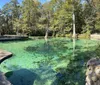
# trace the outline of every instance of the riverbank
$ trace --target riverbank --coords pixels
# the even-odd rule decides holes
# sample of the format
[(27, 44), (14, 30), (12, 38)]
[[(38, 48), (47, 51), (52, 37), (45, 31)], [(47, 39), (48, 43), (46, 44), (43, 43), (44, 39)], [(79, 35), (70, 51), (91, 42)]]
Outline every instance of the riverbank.
[(91, 34), (90, 38), (93, 39), (95, 39), (100, 40), (100, 34)]
[(20, 40), (24, 40), (28, 39), (28, 36), (24, 35), (2, 35), (4, 36), (0, 36), (0, 41), (7, 41)]

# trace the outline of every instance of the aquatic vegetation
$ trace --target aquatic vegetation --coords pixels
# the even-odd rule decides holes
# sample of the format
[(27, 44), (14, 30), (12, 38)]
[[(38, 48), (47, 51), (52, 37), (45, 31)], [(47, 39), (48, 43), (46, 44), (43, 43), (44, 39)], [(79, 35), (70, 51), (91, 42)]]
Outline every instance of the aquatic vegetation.
[[(92, 57), (96, 56), (96, 52), (94, 52), (96, 49), (99, 50), (96, 46), (97, 46), (97, 41), (91, 40), (74, 40), (66, 38), (52, 38), (54, 39), (49, 39), (47, 43), (43, 40), (32, 40), (16, 42), (0, 43), (0, 48), (7, 50), (13, 53), (14, 54), (12, 58), (9, 59), (4, 61), (1, 65), (1, 70), (6, 73), (7, 71), (8, 73), (8, 78), (11, 78), (10, 71), (14, 71), (19, 70), (24, 68), (30, 70), (28, 71), (34, 72), (41, 78), (40, 81), (40, 82), (45, 81), (42, 83), (45, 83), (49, 85), (49, 83), (53, 83), (50, 85), (84, 85), (85, 81), (85, 65), (87, 61), (88, 60)], [(37, 84), (37, 80), (35, 81), (34, 79), (35, 84)], [(47, 73), (48, 71), (48, 77), (46, 77)], [(16, 85), (14, 81), (13, 83)], [(28, 84), (26, 85), (31, 85), (29, 84)], [(42, 78), (43, 76), (43, 80)], [(12, 79), (11, 80), (12, 82)]]

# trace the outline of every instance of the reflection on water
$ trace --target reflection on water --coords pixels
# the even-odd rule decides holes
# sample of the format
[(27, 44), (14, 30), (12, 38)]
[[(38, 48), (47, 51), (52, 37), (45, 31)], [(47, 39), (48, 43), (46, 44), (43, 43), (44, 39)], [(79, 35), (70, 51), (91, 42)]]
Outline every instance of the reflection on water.
[(77, 39), (73, 38), (73, 56), (75, 56), (75, 44), (76, 40)]

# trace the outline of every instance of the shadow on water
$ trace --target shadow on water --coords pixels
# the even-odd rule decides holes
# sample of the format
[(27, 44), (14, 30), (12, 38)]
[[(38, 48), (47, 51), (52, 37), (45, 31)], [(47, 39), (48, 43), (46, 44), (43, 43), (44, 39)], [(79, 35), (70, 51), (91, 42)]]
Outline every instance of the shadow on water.
[[(25, 69), (22, 69), (18, 70), (6, 73), (6, 76), (10, 78), (7, 79), (14, 85), (34, 85), (34, 82), (37, 77), (38, 79), (38, 75), (35, 73), (30, 71), (30, 70)], [(10, 75), (11, 75), (11, 76), (10, 77)]]
[(27, 39), (23, 39), (11, 40), (1, 40), (0, 43), (8, 43), (17, 42), (21, 42), (33, 40), (34, 39), (28, 38)]
[(67, 45), (66, 44), (73, 41), (70, 40), (72, 39), (68, 40), (48, 40), (48, 42), (45, 42), (40, 44), (40, 43), (34, 46), (29, 46), (24, 49), (28, 52), (33, 52), (41, 54), (53, 55), (57, 55), (57, 54), (66, 52), (66, 49), (69, 49)]
[(17, 66), (15, 66), (9, 69), (10, 70), (15, 67), (17, 67), (17, 71), (16, 68), (12, 70), (15, 70), (13, 71), (8, 72), (5, 74), (9, 81), (14, 85), (51, 85), (51, 84), (55, 79), (56, 72), (52, 70), (54, 69), (51, 68), (51, 66), (47, 66), (46, 64), (40, 63), (42, 64), (38, 67), (40, 68), (32, 69), (22, 69), (21, 67)]
[[(62, 54), (66, 52), (66, 50), (72, 50), (72, 53), (68, 55), (65, 55), (65, 57), (62, 57), (64, 55), (62, 55), (61, 54), (62, 60), (61, 59), (60, 57), (60, 61), (64, 60), (65, 60), (69, 59), (70, 63), (65, 67), (67, 68), (58, 68), (56, 69), (60, 71), (58, 72), (57, 72), (56, 76), (56, 80), (50, 85), (85, 85), (85, 77), (86, 63), (89, 59), (93, 57), (97, 57), (97, 54), (99, 53), (94, 53), (98, 51), (95, 51), (97, 49), (98, 50), (98, 49), (93, 46), (90, 46), (90, 44), (88, 42), (84, 44), (88, 44), (83, 46), (85, 47), (82, 47), (82, 45), (76, 45), (76, 40), (70, 40), (70, 42), (72, 46), (73, 47), (68, 47), (68, 45), (65, 45), (69, 43), (69, 42), (66, 42), (66, 40), (60, 41), (62, 40), (57, 41), (56, 39), (55, 41), (51, 41), (43, 45), (44, 44), (36, 46), (35, 48), (33, 47), (28, 47), (27, 46), (26, 51), (30, 52), (37, 51), (39, 53), (44, 52), (48, 54), (49, 52), (53, 53), (53, 55), (57, 54), (55, 55), (59, 54), (59, 52)], [(99, 52), (100, 50), (99, 48)]]
[[(41, 62), (39, 68), (35, 69), (21, 69), (17, 70), (12, 73), (13, 72), (8, 73), (8, 78), (9, 76), (8, 80), (9, 79), (13, 85), (85, 85), (85, 76), (86, 62), (91, 58), (97, 56), (96, 54), (97, 50), (99, 53), (100, 49), (96, 48), (92, 47), (84, 47), (84, 49), (83, 50), (79, 50), (83, 47), (81, 46), (76, 45), (75, 40), (73, 40), (72, 44), (72, 48), (68, 48), (70, 47), (66, 46), (66, 43), (70, 43), (65, 41), (59, 41), (61, 40), (57, 41), (57, 40), (53, 42), (43, 43), (45, 44), (40, 44), (35, 46), (27, 47), (25, 50), (29, 52), (34, 52), (32, 51), (39, 53), (46, 53), (48, 54), (50, 52), (56, 53), (55, 54), (60, 52), (61, 50), (63, 55), (63, 53), (64, 53), (66, 49), (71, 50), (73, 50), (73, 53), (68, 55), (64, 55), (66, 56), (61, 59), (60, 57), (60, 61), (69, 59), (70, 62), (68, 64), (65, 68), (61, 67), (63, 68), (56, 68), (60, 71), (53, 70), (51, 66), (48, 66), (48, 64)], [(9, 77), (10, 74), (13, 75)], [(45, 45), (45, 49), (44, 47)], [(98, 47), (100, 48), (100, 46)], [(52, 60), (51, 62), (53, 62)], [(48, 50), (49, 48), (49, 51)]]
[[(39, 67), (40, 68), (34, 69), (24, 69), (16, 70), (12, 72), (8, 73), (9, 80), (13, 85), (85, 85), (85, 76), (86, 62), (91, 58), (96, 56), (94, 52), (96, 51), (94, 50), (98, 50), (97, 48), (92, 50), (89, 50), (94, 47), (92, 47), (85, 51), (84, 52), (79, 49), (80, 48), (79, 46), (77, 51), (74, 51), (74, 56), (73, 54), (72, 57), (71, 55), (69, 59), (70, 61), (70, 62), (66, 68), (57, 68), (61, 70), (58, 73), (56, 70), (56, 72), (51, 68), (53, 67), (46, 65), (48, 64), (43, 63), (45, 64), (41, 63)], [(9, 75), (10, 75), (12, 76), (9, 77)], [(78, 54), (76, 55), (75, 55), (76, 53)]]
[[(85, 78), (86, 66), (86, 62), (90, 59), (98, 56), (98, 54), (99, 53), (99, 55), (100, 57), (100, 45), (94, 48), (94, 47), (89, 48), (85, 51), (80, 51), (79, 47), (80, 48), (79, 46), (77, 51), (74, 51), (75, 55), (76, 54), (78, 55), (71, 56), (70, 61), (70, 62), (66, 68), (61, 68), (64, 69), (59, 71), (61, 72), (57, 73), (56, 78), (56, 80), (51, 84), (54, 85), (55, 82), (57, 82), (57, 85), (85, 85)], [(99, 50), (99, 52), (97, 53), (98, 49)]]

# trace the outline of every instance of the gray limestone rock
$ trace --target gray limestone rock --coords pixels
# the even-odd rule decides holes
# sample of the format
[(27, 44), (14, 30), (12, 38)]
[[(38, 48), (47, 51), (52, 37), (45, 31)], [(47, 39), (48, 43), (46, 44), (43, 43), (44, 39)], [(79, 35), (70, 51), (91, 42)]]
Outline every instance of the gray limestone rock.
[(0, 85), (12, 85), (6, 78), (4, 74), (1, 72), (0, 73)]

